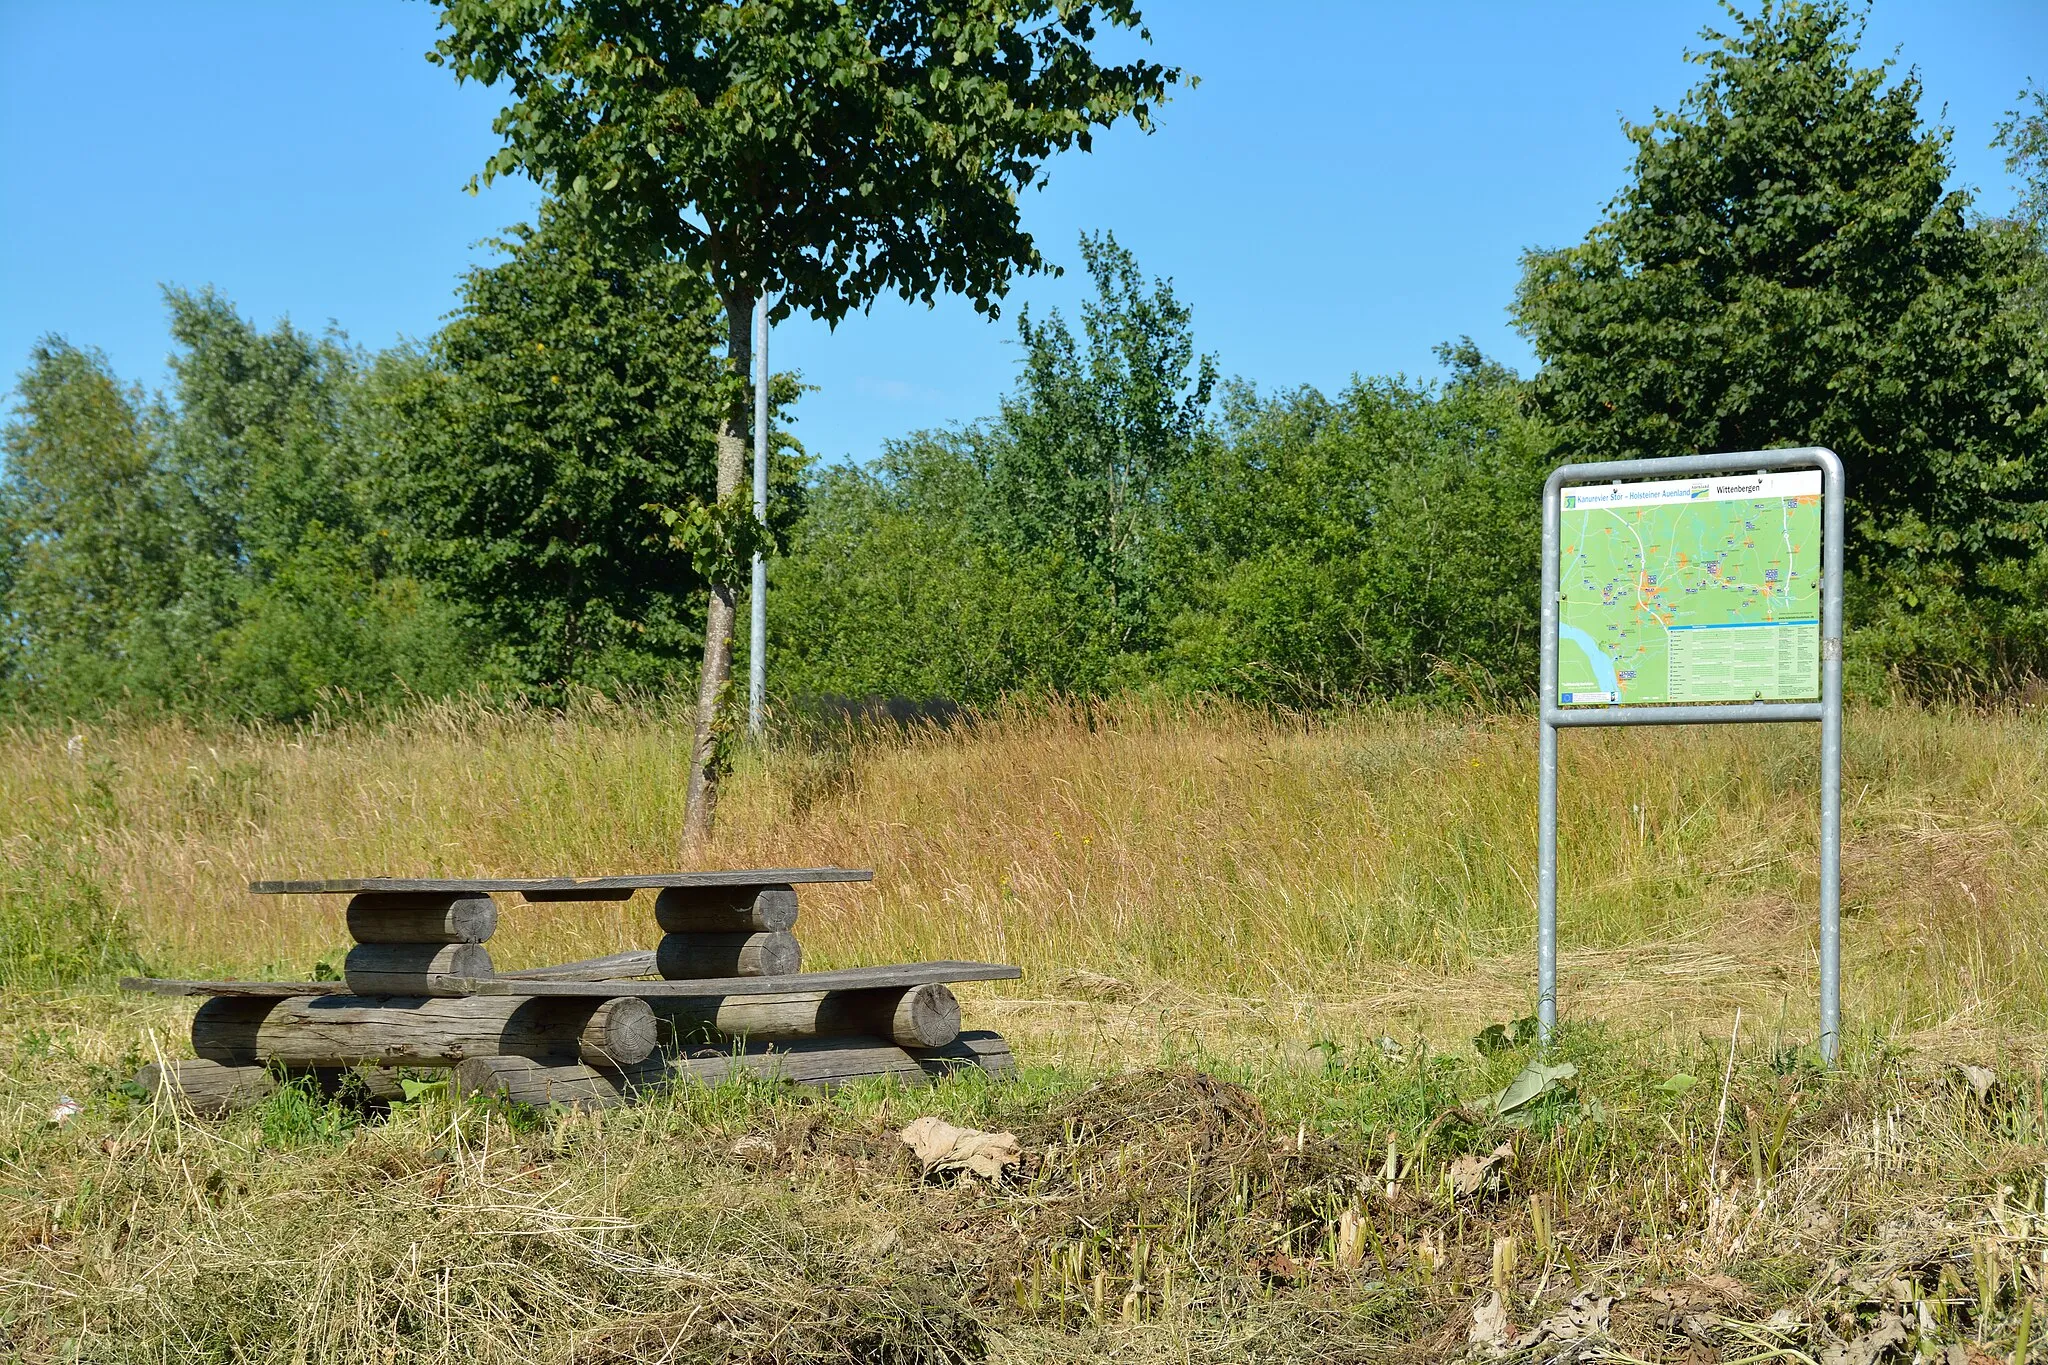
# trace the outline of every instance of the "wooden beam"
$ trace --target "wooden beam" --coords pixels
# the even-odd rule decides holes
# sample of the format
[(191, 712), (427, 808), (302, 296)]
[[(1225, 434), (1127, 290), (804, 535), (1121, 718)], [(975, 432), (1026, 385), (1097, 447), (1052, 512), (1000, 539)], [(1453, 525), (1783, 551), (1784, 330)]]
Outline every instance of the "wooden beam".
[(655, 920), (665, 932), (778, 932), (792, 929), (799, 915), (796, 888), (787, 884), (771, 886), (666, 888), (655, 900)]
[[(176, 1059), (144, 1066), (133, 1079), (136, 1085), (160, 1101), (176, 1104), (201, 1117), (215, 1117), (256, 1103), (276, 1092), (276, 1069), (264, 1065), (226, 1066), (205, 1059)], [(392, 1101), (402, 1098), (403, 1090), (396, 1073), (379, 1067), (286, 1071), (291, 1078), (310, 1076), (323, 1096), (345, 1095), (372, 1100)]]
[(357, 943), (482, 943), (493, 937), (498, 921), (497, 904), (488, 895), (460, 895), (449, 893), (361, 893), (352, 898), (346, 910), (347, 927)]
[(941, 1076), (964, 1070), (979, 1069), (992, 1079), (1006, 1079), (1014, 1076), (1017, 1068), (1009, 1043), (999, 1034), (985, 1029), (961, 1032), (954, 1041), (940, 1048), (908, 1048), (908, 1053), (933, 1076)]
[(120, 978), (118, 985), (122, 990), (170, 996), (209, 996), (263, 998), (280, 998), (350, 994), (350, 987), (343, 981), (282, 982), (194, 979), (139, 978)]
[(316, 998), (263, 999), (215, 997), (202, 1003), (191, 1022), (191, 1046), (201, 1058), (230, 1067), (275, 1063), (306, 1069), (363, 1065), (448, 1067), (472, 1056), (510, 1054), (621, 1065), (637, 1063), (655, 1052), (657, 1023), (647, 1001), (632, 997), (620, 999), (416, 998), (329, 996)]
[(313, 880), (266, 880), (249, 883), (253, 894), (336, 894), (366, 892), (515, 893), (553, 893), (655, 889), (674, 887), (736, 887), (804, 883), (871, 882), (874, 870), (825, 867), (682, 872), (577, 878), (483, 879), (362, 877)]
[(723, 978), (733, 976), (787, 976), (799, 972), (802, 954), (796, 937), (786, 932), (714, 932), (710, 933), (666, 933), (656, 946), (656, 967), (662, 977), (670, 979)]
[(574, 980), (589, 981), (620, 980), (658, 975), (655, 953), (651, 950), (632, 950), (625, 952), (571, 963), (498, 974), (501, 978), (523, 980)]
[(960, 1031), (961, 1012), (957, 999), (944, 983), (929, 983), (909, 988), (754, 996), (665, 998), (653, 1003), (653, 1012), (680, 1042), (699, 1045), (727, 1039), (767, 1042), (864, 1035), (881, 1038), (904, 1047), (940, 1048), (954, 1042)]
[(472, 994), (485, 995), (678, 997), (787, 994), (799, 992), (872, 989), (940, 983), (1021, 979), (1020, 968), (995, 964), (945, 961), (928, 963), (869, 967), (765, 977), (759, 976), (651, 981), (592, 981), (528, 980), (499, 977), (477, 978), (458, 983)]
[(344, 958), (343, 975), (353, 994), (364, 996), (459, 996), (471, 993), (460, 983), (495, 972), (488, 949), (477, 943), (358, 943)]
[[(946, 961), (791, 974), (784, 976), (662, 981), (613, 980), (596, 971), (587, 979), (549, 979), (545, 976), (567, 968), (545, 968), (490, 977), (459, 979), (464, 994), (498, 996), (640, 997), (781, 994), (797, 992), (915, 986), (929, 982), (948, 983), (1021, 979), (1023, 972), (1018, 967), (984, 963)], [(171, 996), (240, 996), (266, 998), (352, 994), (345, 982), (274, 982), (130, 977), (119, 980), (121, 989)], [(593, 959), (598, 963), (638, 958), (637, 954), (620, 954), (611, 959)]]
[(565, 1104), (583, 1107), (612, 1107), (680, 1083), (714, 1084), (743, 1074), (826, 1090), (871, 1076), (890, 1076), (920, 1084), (929, 1083), (932, 1075), (903, 1049), (874, 1038), (850, 1037), (682, 1056), (657, 1055), (638, 1065), (620, 1069), (548, 1063), (528, 1058), (499, 1056), (470, 1058), (455, 1069), (455, 1089), (460, 1093), (493, 1096), (534, 1105)]

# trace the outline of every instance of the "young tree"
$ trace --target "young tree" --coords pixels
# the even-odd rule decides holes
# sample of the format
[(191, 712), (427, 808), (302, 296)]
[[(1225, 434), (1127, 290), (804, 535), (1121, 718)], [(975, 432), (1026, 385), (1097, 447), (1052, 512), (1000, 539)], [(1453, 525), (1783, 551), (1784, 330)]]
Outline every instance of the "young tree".
[[(1076, 5), (1057, 0), (628, 0), (439, 0), (447, 33), (431, 55), (464, 79), (509, 83), (511, 99), (494, 124), (505, 142), (482, 176), (523, 171), (557, 194), (571, 211), (634, 248), (681, 259), (707, 276), (727, 312), (729, 382), (718, 431), (716, 522), (738, 523), (751, 515), (737, 496), (750, 422), (747, 390), (750, 316), (757, 299), (773, 297), (776, 318), (798, 309), (832, 323), (887, 290), (930, 302), (940, 290), (963, 293), (992, 314), (1013, 276), (1044, 264), (1020, 220), (1018, 193), (1039, 181), (1044, 160), (1128, 116), (1142, 125), (1180, 73), (1146, 61), (1105, 66), (1092, 51), (1099, 25), (1145, 33), (1132, 0)], [(707, 836), (715, 802), (738, 564), (719, 565), (709, 595), (685, 840)]]
[(1919, 613), (1963, 599), (2017, 607), (2027, 594), (2025, 565), (2039, 553), (2048, 477), (2042, 443), (2048, 411), (2039, 332), (2010, 306), (2029, 251), (2026, 234), (1972, 221), (1967, 191), (1945, 189), (1947, 131), (1920, 123), (1918, 78), (1857, 65), (1858, 20), (1840, 0), (1768, 0), (1696, 58), (1708, 73), (1674, 110), (1626, 131), (1637, 151), (1631, 178), (1583, 244), (1527, 255), (1515, 315), (1545, 364), (1533, 388), (1540, 411), (1559, 428), (1564, 453), (1580, 460), (1824, 443), (1849, 464), (1855, 558), (1893, 605)]
[(3, 623), (16, 687), (58, 705), (81, 706), (137, 686), (137, 654), (153, 654), (144, 629), (178, 594), (177, 550), (141, 393), (118, 382), (103, 356), (51, 336), (38, 343), (17, 382), (18, 403), (4, 430), (5, 478), (0, 483), (0, 517), (13, 579)]
[(1056, 548), (1081, 570), (1088, 596), (1098, 599), (1109, 653), (1147, 650), (1154, 642), (1154, 549), (1163, 521), (1167, 493), (1200, 439), (1217, 375), (1213, 357), (1197, 354), (1190, 313), (1163, 278), (1146, 285), (1133, 254), (1106, 235), (1082, 238), (1080, 250), (1097, 295), (1082, 306), (1083, 345), (1056, 311), (1043, 324), (1020, 318), (1025, 369), (1016, 394), (1004, 404), (993, 452), (991, 479), (1000, 523), (1018, 550)]

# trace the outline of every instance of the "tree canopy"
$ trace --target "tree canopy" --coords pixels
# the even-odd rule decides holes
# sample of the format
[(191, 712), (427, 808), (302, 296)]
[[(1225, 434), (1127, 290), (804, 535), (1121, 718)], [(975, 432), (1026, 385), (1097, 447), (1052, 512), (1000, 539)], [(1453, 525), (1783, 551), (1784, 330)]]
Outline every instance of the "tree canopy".
[(1149, 61), (1102, 65), (1092, 49), (1101, 27), (1144, 31), (1130, 0), (1074, 5), (1045, 0), (648, 0), (591, 4), (557, 0), (438, 0), (447, 32), (432, 54), (462, 78), (508, 85), (511, 99), (493, 126), (505, 141), (482, 178), (524, 170), (560, 195), (570, 210), (606, 232), (652, 245), (700, 270), (726, 300), (775, 296), (777, 317), (798, 309), (834, 321), (888, 289), (923, 301), (954, 291), (992, 312), (1015, 272), (1041, 269), (1042, 259), (1021, 220), (1020, 192), (1042, 182), (1044, 160), (1128, 116), (1143, 126), (1180, 72)]
[(2029, 234), (1973, 218), (1969, 193), (1948, 186), (1947, 131), (1922, 124), (1918, 76), (1857, 64), (1858, 20), (1839, 0), (1767, 2), (1695, 56), (1707, 74), (1674, 109), (1626, 130), (1637, 151), (1630, 179), (1582, 244), (1527, 255), (1515, 315), (1544, 363), (1531, 394), (1570, 458), (1597, 459), (1820, 443), (1845, 458), (1854, 508), (1852, 556), (1878, 591), (1864, 615), (1966, 599), (2002, 616), (1999, 635), (2021, 628), (2048, 500), (2048, 400), (2040, 329), (2010, 302), (2039, 252)]

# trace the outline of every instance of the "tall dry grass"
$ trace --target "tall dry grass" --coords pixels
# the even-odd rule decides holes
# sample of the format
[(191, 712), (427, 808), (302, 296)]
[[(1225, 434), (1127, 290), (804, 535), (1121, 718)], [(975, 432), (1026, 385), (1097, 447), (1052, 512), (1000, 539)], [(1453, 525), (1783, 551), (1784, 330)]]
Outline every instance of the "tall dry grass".
[[(1230, 709), (1125, 703), (1012, 712), (964, 729), (884, 735), (821, 750), (792, 746), (744, 761), (729, 783), (715, 842), (689, 860), (699, 866), (872, 865), (874, 884), (807, 891), (801, 934), (811, 966), (964, 956), (1021, 963), (1027, 982), (984, 1003), (1020, 1022), (1057, 1026), (1074, 996), (1096, 997), (1106, 1017), (1309, 1035), (1341, 1028), (1436, 1034), (1527, 1010), (1532, 992), (1535, 730), (1527, 719), (1368, 712), (1299, 720)], [(0, 848), (9, 902), (25, 905), (54, 876), (89, 884), (132, 923), (151, 968), (183, 974), (305, 972), (345, 950), (340, 898), (253, 898), (250, 878), (357, 874), (536, 875), (661, 871), (685, 865), (678, 851), (688, 727), (660, 709), (596, 704), (545, 716), (443, 703), (373, 728), (205, 733), (174, 725), (0, 735)], [(1802, 726), (1568, 733), (1563, 746), (1563, 1009), (1689, 1032), (1718, 1027), (1736, 1007), (1791, 1039), (1810, 1035), (1815, 981), (1816, 737)], [(1892, 707), (1852, 715), (1845, 753), (1845, 943), (1851, 1028), (1925, 1039), (2035, 1029), (2048, 1020), (2043, 783), (2048, 727), (2023, 715), (1947, 715)], [(504, 968), (590, 956), (652, 941), (644, 897), (622, 904), (509, 906), (494, 952)]]

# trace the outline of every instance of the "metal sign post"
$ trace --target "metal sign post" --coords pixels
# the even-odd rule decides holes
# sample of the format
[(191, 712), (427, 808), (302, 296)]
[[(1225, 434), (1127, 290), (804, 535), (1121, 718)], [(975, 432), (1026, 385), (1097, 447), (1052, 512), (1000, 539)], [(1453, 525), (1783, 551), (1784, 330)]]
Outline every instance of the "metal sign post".
[[(768, 354), (769, 327), (768, 302), (765, 296), (757, 301), (753, 320), (754, 437), (752, 493), (754, 514), (757, 520), (765, 523), (767, 512), (770, 396)], [(757, 549), (751, 562), (749, 682), (748, 687), (748, 725), (750, 736), (758, 741), (762, 732), (765, 690), (767, 573), (763, 555)]]
[[(1822, 726), (1820, 836), (1820, 1054), (1831, 1065), (1840, 1046), (1840, 798), (1844, 477), (1840, 459), (1826, 448), (1812, 448), (1567, 465), (1552, 471), (1544, 490), (1542, 579), (1538, 911), (1539, 1038), (1548, 1042), (1556, 1022), (1557, 781), (1559, 729), (1600, 726), (1816, 721)], [(1625, 701), (1626, 685), (1589, 693), (1559, 693), (1561, 511), (1567, 487), (1608, 486), (1586, 500), (1625, 506), (1628, 497), (1675, 503), (1678, 493), (1634, 493), (1614, 486), (1637, 480), (1706, 480), (1708, 496), (1713, 478), (1815, 468), (1820, 471), (1822, 532), (1818, 634), (1819, 699), (1637, 704)], [(1658, 592), (1644, 549), (1639, 567), (1648, 592)], [(1687, 645), (1703, 653), (1721, 646)]]

